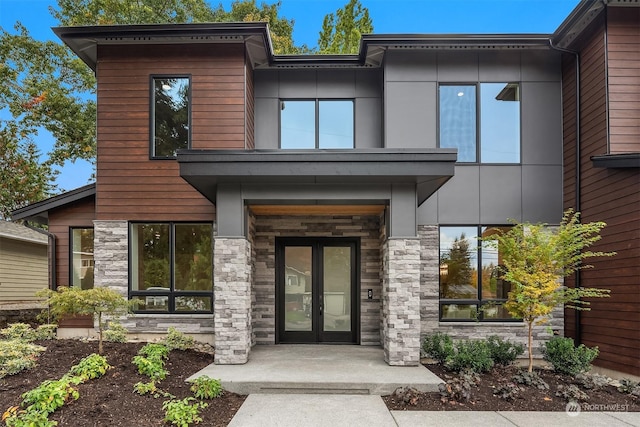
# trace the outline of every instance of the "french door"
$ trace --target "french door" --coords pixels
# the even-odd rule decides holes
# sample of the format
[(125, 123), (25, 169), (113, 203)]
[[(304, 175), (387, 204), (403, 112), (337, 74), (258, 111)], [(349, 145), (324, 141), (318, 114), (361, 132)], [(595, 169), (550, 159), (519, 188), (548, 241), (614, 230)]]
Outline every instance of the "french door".
[(276, 309), (278, 333), (277, 341), (281, 343), (357, 343), (358, 312), (357, 307), (359, 261), (358, 260), (358, 240), (343, 238), (283, 238), (276, 240)]

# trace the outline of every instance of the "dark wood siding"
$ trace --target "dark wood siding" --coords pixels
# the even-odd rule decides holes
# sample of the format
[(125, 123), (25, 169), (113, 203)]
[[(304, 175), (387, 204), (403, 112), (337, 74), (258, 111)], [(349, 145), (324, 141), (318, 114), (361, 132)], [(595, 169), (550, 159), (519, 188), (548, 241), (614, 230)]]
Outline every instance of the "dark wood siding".
[[(617, 252), (616, 257), (595, 259), (589, 262), (594, 268), (581, 271), (581, 286), (611, 289), (611, 297), (606, 299), (595, 299), (591, 301), (591, 310), (582, 312), (580, 341), (588, 346), (599, 346), (600, 354), (593, 364), (640, 376), (640, 251), (640, 176), (635, 169), (616, 169), (594, 168), (590, 156), (607, 154), (607, 123), (605, 47), (605, 26), (602, 20), (584, 33), (589, 35), (577, 47), (581, 55), (581, 131), (581, 148), (580, 153), (581, 175), (580, 183), (581, 201), (580, 211), (584, 222), (603, 221), (608, 224), (602, 233), (602, 240), (593, 246), (592, 250)], [(573, 58), (567, 55), (563, 62), (564, 164), (564, 208), (576, 208), (575, 187), (575, 119), (575, 75)], [(576, 338), (574, 310), (565, 310), (565, 334)], [(619, 127), (621, 123), (611, 122), (611, 137), (613, 142), (614, 128)], [(565, 281), (570, 287), (575, 284), (572, 276)]]
[(145, 46), (103, 46), (99, 48), (97, 72), (98, 86), (98, 130), (97, 196), (96, 215), (99, 220), (123, 219), (128, 220), (212, 220), (215, 210), (213, 205), (179, 176), (179, 167), (175, 160), (149, 160), (150, 98), (150, 76), (156, 74), (191, 75), (192, 111), (192, 149), (245, 149), (245, 68), (244, 49), (242, 45), (200, 44), (188, 46), (161, 45)]
[(253, 70), (251, 67), (250, 62), (247, 58), (245, 67), (246, 79), (246, 144), (246, 149), (255, 149), (254, 124), (254, 107), (255, 103), (254, 98), (254, 87)]
[(49, 231), (56, 236), (56, 286), (68, 286), (70, 276), (69, 272), (70, 242), (70, 228), (93, 227), (93, 221), (95, 218), (95, 197), (87, 197), (87, 198), (65, 206), (49, 211)]
[(609, 8), (608, 12), (607, 33), (609, 95), (610, 153), (640, 152), (640, 8)]

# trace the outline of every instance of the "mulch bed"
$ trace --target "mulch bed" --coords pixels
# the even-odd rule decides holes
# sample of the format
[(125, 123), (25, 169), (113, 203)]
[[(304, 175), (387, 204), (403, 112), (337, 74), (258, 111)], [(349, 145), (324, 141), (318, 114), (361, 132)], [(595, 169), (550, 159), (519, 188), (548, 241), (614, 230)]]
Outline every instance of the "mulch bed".
[[(78, 400), (69, 402), (50, 416), (50, 419), (58, 421), (60, 426), (164, 426), (162, 404), (165, 398), (155, 398), (149, 395), (141, 396), (133, 392), (134, 383), (141, 382), (149, 382), (148, 377), (140, 375), (131, 360), (145, 343), (105, 343), (104, 355), (113, 367), (103, 378), (91, 380), (78, 386), (80, 396)], [(73, 340), (54, 340), (35, 343), (48, 348), (39, 357), (38, 364), (34, 369), (0, 379), (0, 415), (11, 406), (19, 405), (21, 401), (21, 394), (36, 387), (44, 380), (60, 378), (84, 357), (92, 353), (97, 353), (98, 343)], [(165, 366), (170, 375), (158, 384), (160, 388), (180, 398), (192, 396), (185, 379), (212, 362), (212, 355), (190, 350), (188, 351), (172, 351)], [(226, 426), (247, 397), (225, 391), (222, 397), (208, 402), (209, 406), (199, 412), (205, 426)]]
[[(458, 402), (442, 401), (440, 393), (406, 393), (403, 400), (400, 396), (394, 394), (382, 397), (390, 410), (455, 411), (565, 411), (567, 402), (564, 398), (555, 395), (559, 385), (567, 386), (575, 382), (572, 377), (565, 375), (559, 374), (547, 369), (535, 369), (549, 386), (549, 390), (542, 390), (529, 386), (521, 386), (525, 389), (520, 392), (514, 401), (508, 401), (494, 395), (494, 390), (502, 384), (510, 382), (520, 368), (512, 366), (495, 368), (490, 372), (480, 375), (480, 383), (476, 386), (472, 386), (470, 400), (466, 402)], [(631, 395), (620, 393), (614, 386), (607, 386), (598, 390), (588, 390), (580, 387), (590, 398), (586, 401), (579, 404), (584, 408), (591, 411), (640, 411), (640, 403), (637, 398)], [(443, 369), (439, 364), (425, 365), (431, 371), (445, 381), (453, 378), (456, 374)]]

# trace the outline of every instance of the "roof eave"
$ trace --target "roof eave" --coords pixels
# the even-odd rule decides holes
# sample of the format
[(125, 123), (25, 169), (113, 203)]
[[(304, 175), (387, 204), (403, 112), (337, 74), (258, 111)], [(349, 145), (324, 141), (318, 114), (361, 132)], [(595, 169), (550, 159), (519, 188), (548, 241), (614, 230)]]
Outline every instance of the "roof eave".
[(48, 215), (48, 211), (83, 199), (89, 197), (95, 196), (96, 192), (96, 184), (92, 183), (82, 187), (39, 201), (15, 210), (10, 214), (13, 220), (22, 220), (26, 219), (33, 220), (40, 223), (44, 223)]

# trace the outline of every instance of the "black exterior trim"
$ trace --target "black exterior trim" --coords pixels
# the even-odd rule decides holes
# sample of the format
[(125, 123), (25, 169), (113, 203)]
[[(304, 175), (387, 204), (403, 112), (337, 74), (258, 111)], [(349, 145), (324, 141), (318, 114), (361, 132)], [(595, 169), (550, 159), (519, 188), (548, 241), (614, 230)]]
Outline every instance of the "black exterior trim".
[(640, 168), (640, 153), (627, 153), (623, 154), (612, 154), (593, 156), (590, 158), (594, 167), (601, 168)]
[(87, 185), (31, 204), (13, 211), (11, 215), (13, 220), (28, 219), (41, 223), (46, 223), (47, 213), (50, 210), (67, 205), (86, 198), (96, 196), (96, 183)]

